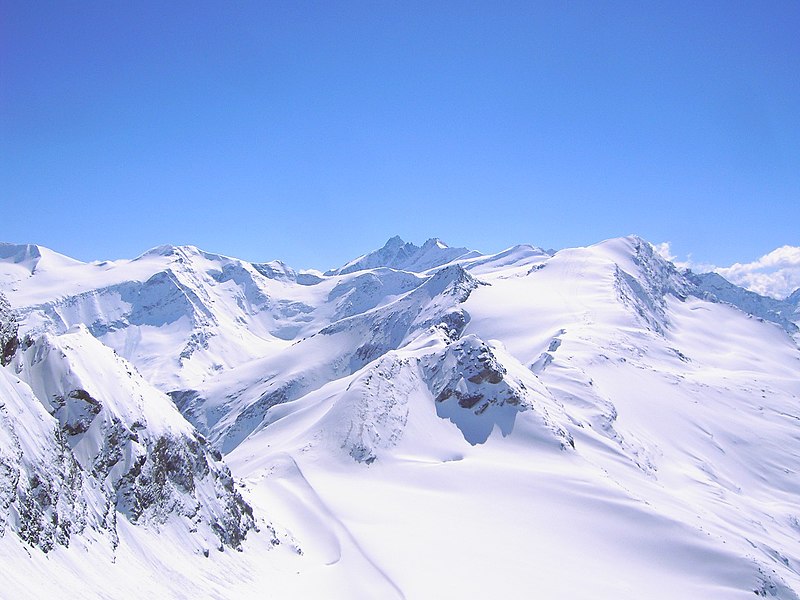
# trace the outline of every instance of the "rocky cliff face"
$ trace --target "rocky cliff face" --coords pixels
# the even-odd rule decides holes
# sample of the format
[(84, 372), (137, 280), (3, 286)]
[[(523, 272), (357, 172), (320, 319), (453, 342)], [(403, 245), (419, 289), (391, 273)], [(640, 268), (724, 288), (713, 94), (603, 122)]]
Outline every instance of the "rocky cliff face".
[(205, 545), (237, 548), (254, 525), (253, 511), (237, 490), (229, 470), (217, 452), (181, 416), (167, 397), (147, 384), (129, 363), (95, 340), (85, 327), (75, 327), (62, 336), (46, 335), (16, 347), (14, 325), (6, 303), (0, 319), (4, 348), (10, 348), (0, 372), (0, 536), (11, 530), (27, 543), (48, 552), (57, 545), (68, 546), (75, 536), (104, 539), (114, 548), (117, 543), (117, 519), (121, 516), (138, 525), (156, 527), (171, 521), (200, 538)]
[[(612, 589), (602, 597), (722, 597), (770, 594), (796, 600), (797, 578), (797, 439), (798, 351), (793, 332), (798, 294), (781, 303), (753, 295), (716, 277), (680, 272), (641, 238), (628, 237), (553, 253), (522, 245), (488, 257), (449, 248), (433, 239), (420, 248), (397, 240), (326, 275), (296, 273), (281, 263), (255, 265), (185, 247), (163, 247), (119, 264), (83, 264), (33, 248), (0, 249), (0, 267), (17, 273), (17, 279), (0, 279), (0, 287), (24, 303), (18, 330), (7, 302), (0, 303), (0, 342), (5, 349), (0, 374), (0, 536), (0, 548), (51, 562), (83, 552), (86, 540), (130, 559), (128, 541), (146, 539), (126, 565), (150, 573), (164, 532), (195, 583), (194, 596), (262, 594), (272, 562), (261, 553), (277, 537), (267, 524), (255, 535), (256, 512), (272, 515), (303, 548), (287, 569), (291, 591), (300, 579), (348, 587), (310, 596), (353, 596), (352, 583), (374, 577), (382, 583), (362, 597), (422, 596), (418, 580), (441, 582), (440, 596), (454, 593), (468, 555), (481, 555), (489, 577), (462, 584), (458, 596), (513, 595), (526, 585), (519, 572), (534, 569), (546, 596), (579, 597), (601, 580)], [(245, 548), (204, 560), (201, 548)], [(217, 588), (199, 589), (212, 579)]]
[(19, 344), (18, 335), (18, 326), (9, 302), (4, 294), (0, 291), (0, 365), (6, 365), (12, 358)]

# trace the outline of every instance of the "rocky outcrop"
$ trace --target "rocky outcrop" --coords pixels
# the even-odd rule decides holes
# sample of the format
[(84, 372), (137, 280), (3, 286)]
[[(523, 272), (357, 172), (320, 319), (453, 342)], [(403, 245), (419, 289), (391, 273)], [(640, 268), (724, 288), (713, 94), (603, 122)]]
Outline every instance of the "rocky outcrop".
[(229, 470), (219, 455), (181, 416), (168, 397), (148, 385), (128, 363), (92, 337), (86, 328), (75, 328), (61, 337), (43, 336), (15, 354), (8, 368), (0, 370), (0, 489), (0, 535), (10, 528), (29, 544), (48, 552), (57, 545), (68, 546), (72, 538), (89, 530), (101, 534), (114, 548), (117, 543), (117, 519), (119, 515), (138, 525), (155, 528), (171, 521), (219, 547), (238, 547), (255, 525), (252, 509), (237, 490)]
[(670, 295), (684, 300), (694, 287), (678, 271), (673, 264), (660, 256), (649, 243), (635, 236), (615, 241), (615, 243), (626, 243), (630, 246), (625, 253), (626, 264), (615, 264), (614, 283), (619, 300), (634, 311), (643, 325), (655, 332), (662, 333), (669, 324), (666, 309), (666, 296)]
[(5, 365), (9, 363), (19, 345), (17, 321), (7, 298), (0, 291), (0, 365)]
[(428, 356), (422, 361), (424, 379), (435, 401), (437, 413), (440, 417), (449, 419), (458, 426), (467, 441), (472, 445), (485, 443), (496, 425), (505, 437), (513, 430), (518, 413), (533, 410), (549, 433), (550, 438), (565, 447), (574, 445), (571, 437), (564, 427), (558, 424), (549, 413), (548, 406), (555, 410), (557, 406), (546, 389), (536, 377), (501, 349), (493, 347), (474, 335), (468, 335), (458, 341), (450, 343), (443, 351)]
[(50, 416), (25, 383), (0, 370), (0, 537), (14, 533), (27, 543), (46, 552), (58, 545), (68, 546), (73, 536), (81, 535), (87, 527), (113, 536), (113, 523), (109, 526), (100, 507), (105, 505), (104, 495), (92, 486), (75, 457), (57, 421)]
[(453, 248), (449, 247), (436, 237), (428, 240), (421, 246), (402, 240), (398, 235), (387, 241), (385, 245), (380, 249), (360, 257), (338, 269), (328, 271), (324, 275), (342, 275), (368, 269), (383, 267), (388, 267), (393, 269), (420, 272), (426, 271), (446, 264), (456, 260), (479, 256), (480, 254), (465, 248)]

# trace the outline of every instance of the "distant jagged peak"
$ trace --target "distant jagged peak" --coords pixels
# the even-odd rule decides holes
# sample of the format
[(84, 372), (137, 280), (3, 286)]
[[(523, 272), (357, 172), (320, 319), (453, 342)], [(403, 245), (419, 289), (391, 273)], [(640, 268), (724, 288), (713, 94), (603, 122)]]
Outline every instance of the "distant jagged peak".
[(480, 253), (463, 247), (450, 247), (438, 238), (430, 238), (420, 246), (410, 242), (406, 242), (399, 236), (394, 236), (387, 241), (382, 248), (361, 256), (339, 268), (328, 271), (324, 275), (343, 275), (362, 270), (384, 267), (415, 272), (421, 272), (450, 263), (455, 260), (480, 256)]
[(427, 249), (436, 248), (444, 250), (450, 247), (441, 240), (442, 239), (436, 238), (430, 238), (423, 244), (422, 249)]
[(396, 235), (390, 238), (389, 238), (384, 246), (384, 248), (390, 247), (395, 246), (393, 247), (402, 246), (407, 243), (398, 235)]
[(201, 257), (210, 260), (238, 260), (231, 257), (205, 251), (194, 245), (188, 244), (179, 245), (165, 244), (150, 249), (134, 259), (136, 261), (148, 258), (159, 257), (182, 259), (198, 258)]

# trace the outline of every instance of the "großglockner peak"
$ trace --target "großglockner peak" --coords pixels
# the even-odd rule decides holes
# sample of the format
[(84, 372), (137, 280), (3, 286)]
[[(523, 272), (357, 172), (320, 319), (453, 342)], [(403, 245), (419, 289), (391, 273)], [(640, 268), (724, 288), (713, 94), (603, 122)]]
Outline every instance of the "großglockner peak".
[(480, 253), (464, 248), (451, 248), (437, 238), (428, 239), (421, 247), (409, 242), (405, 242), (397, 235), (388, 240), (382, 248), (364, 255), (337, 269), (327, 271), (326, 275), (341, 275), (371, 268), (384, 267), (415, 272), (423, 272), (456, 260), (480, 256)]
[[(278, 261), (256, 264), (187, 246), (162, 246), (131, 260), (82, 263), (39, 246), (0, 245), (0, 333), (5, 353), (0, 374), (0, 550), (2, 589), (13, 596), (126, 596), (144, 592), (161, 597), (251, 596), (356, 598), (509, 597), (622, 598), (746, 598), (756, 596), (796, 599), (800, 584), (799, 454), (795, 451), (800, 413), (799, 359), (793, 296), (779, 305), (711, 276), (679, 271), (642, 238), (631, 236), (554, 252), (523, 244), (489, 255), (430, 240), (419, 246), (392, 237), (384, 247), (326, 273), (297, 271)], [(480, 556), (480, 568), (463, 557)]]

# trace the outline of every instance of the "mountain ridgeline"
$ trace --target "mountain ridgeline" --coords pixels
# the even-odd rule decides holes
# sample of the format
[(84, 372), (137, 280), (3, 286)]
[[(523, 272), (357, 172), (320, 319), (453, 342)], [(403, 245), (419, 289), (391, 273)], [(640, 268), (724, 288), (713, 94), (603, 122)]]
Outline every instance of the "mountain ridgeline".
[[(155, 595), (241, 597), (270, 585), (278, 597), (321, 594), (330, 597), (523, 596), (533, 571), (544, 598), (560, 594), (575, 598), (774, 597), (797, 600), (800, 589), (800, 454), (795, 450), (800, 428), (800, 289), (782, 301), (760, 296), (711, 273), (680, 271), (643, 239), (633, 236), (555, 252), (524, 244), (491, 255), (449, 246), (437, 238), (418, 246), (394, 236), (383, 247), (326, 272), (295, 270), (281, 262), (252, 263), (186, 246), (161, 246), (130, 260), (83, 263), (36, 245), (0, 245), (0, 560), (29, 555), (29, 570), (49, 569), (54, 580), (38, 583), (40, 593), (62, 593), (85, 580), (110, 595), (127, 595), (140, 585)], [(74, 556), (126, 568), (131, 575), (111, 580)], [(486, 555), (486, 569), (465, 570), (459, 555)], [(5, 583), (11, 592), (25, 592), (22, 575)], [(157, 577), (155, 563), (171, 575)]]
[(0, 330), (4, 331), (4, 348), (10, 348), (2, 375), (3, 391), (0, 406), (0, 531), (13, 530), (22, 540), (47, 552), (57, 544), (67, 547), (76, 535), (104, 541), (113, 549), (118, 544), (117, 519), (121, 516), (136, 524), (156, 526), (180, 521), (207, 545), (237, 547), (254, 526), (252, 510), (235, 488), (230, 471), (217, 451), (182, 418), (167, 396), (149, 385), (127, 361), (93, 338), (85, 327), (78, 324), (59, 336), (44, 334), (35, 339), (27, 335), (21, 343), (14, 336), (13, 317), (7, 311), (0, 315)]

